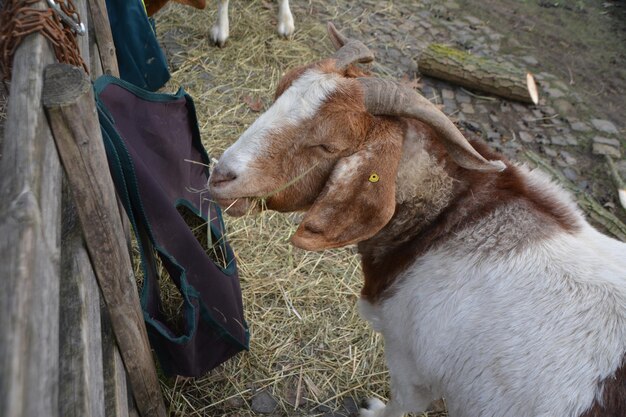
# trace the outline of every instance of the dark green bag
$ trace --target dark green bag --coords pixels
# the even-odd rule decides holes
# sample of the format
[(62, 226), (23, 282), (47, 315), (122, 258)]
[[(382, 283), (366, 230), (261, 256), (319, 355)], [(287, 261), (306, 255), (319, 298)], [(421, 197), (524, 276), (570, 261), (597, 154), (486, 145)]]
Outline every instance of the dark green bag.
[(106, 0), (109, 21), (115, 46), (118, 65), (120, 73), (120, 78), (144, 89), (155, 91), (162, 87), (170, 78), (166, 59), (156, 38), (154, 22), (148, 18), (141, 0)]
[[(176, 95), (151, 93), (109, 75), (96, 80), (95, 87), (100, 121), (111, 172), (119, 195), (132, 224), (139, 242), (144, 279), (140, 300), (151, 342), (165, 373), (189, 376), (199, 376), (248, 347), (248, 329), (244, 320), (240, 286), (234, 256), (224, 237), (224, 227), (219, 207), (212, 202), (206, 192), (209, 158), (201, 144), (193, 101), (181, 88)], [(156, 259), (160, 261), (183, 298), (178, 329), (164, 314), (159, 291), (159, 280)], [(202, 224), (210, 223), (213, 260), (186, 224), (186, 219)]]

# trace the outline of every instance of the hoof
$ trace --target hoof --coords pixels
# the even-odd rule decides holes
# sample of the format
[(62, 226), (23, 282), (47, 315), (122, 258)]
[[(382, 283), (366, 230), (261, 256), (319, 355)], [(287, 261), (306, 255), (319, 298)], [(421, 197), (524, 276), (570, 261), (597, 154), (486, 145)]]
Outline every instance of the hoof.
[(229, 34), (225, 34), (223, 31), (222, 32), (218, 26), (214, 26), (211, 31), (211, 35), (210, 37), (213, 44), (221, 48), (224, 47), (225, 44)]
[(381, 411), (385, 408), (385, 404), (380, 400), (376, 398), (370, 398), (363, 401), (362, 407), (359, 411), (359, 417), (373, 417), (381, 415)]

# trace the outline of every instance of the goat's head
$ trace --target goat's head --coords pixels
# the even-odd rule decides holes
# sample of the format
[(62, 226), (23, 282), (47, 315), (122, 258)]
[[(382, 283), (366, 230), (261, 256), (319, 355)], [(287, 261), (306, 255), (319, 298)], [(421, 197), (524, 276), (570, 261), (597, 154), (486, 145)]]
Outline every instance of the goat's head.
[[(478, 154), (445, 115), (420, 95), (393, 82), (364, 76), (353, 64), (372, 62), (373, 54), (359, 41), (347, 39), (329, 23), (329, 36), (337, 51), (332, 57), (291, 71), (280, 81), (273, 105), (251, 125), (233, 145), (225, 151), (212, 173), (209, 185), (212, 197), (232, 215), (240, 215), (263, 208), (285, 212), (308, 210), (292, 240), (293, 244), (310, 251), (343, 246), (369, 238), (379, 231), (392, 217), (395, 209), (395, 182), (402, 149), (402, 135), (394, 123), (383, 123), (391, 117), (412, 117), (430, 125), (439, 135), (450, 154), (458, 164), (468, 169), (487, 170), (502, 170), (505, 166), (499, 161), (488, 161)], [(256, 204), (261, 198), (265, 207)]]

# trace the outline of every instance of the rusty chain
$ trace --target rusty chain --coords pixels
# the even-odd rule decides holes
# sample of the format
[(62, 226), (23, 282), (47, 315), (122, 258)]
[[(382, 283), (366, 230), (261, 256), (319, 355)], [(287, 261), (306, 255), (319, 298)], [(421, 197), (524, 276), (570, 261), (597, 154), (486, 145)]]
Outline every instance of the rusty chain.
[[(49, 40), (58, 61), (81, 67), (88, 73), (88, 69), (80, 54), (75, 32), (71, 26), (63, 20), (55, 10), (49, 7), (43, 9), (35, 7), (42, 0), (5, 0), (0, 16), (0, 77), (6, 80), (11, 78), (11, 69), (14, 53), (23, 39), (32, 33), (39, 32)], [(67, 16), (75, 16), (80, 21), (76, 8), (71, 0), (58, 0), (59, 9)]]

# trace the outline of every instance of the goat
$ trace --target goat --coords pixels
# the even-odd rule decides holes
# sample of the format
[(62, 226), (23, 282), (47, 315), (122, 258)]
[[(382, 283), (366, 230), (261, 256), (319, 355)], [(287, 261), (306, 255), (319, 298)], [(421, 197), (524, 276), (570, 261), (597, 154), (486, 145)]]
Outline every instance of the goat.
[(610, 238), (592, 228), (568, 194), (542, 173), (511, 162), (478, 142), (470, 143), (443, 113), (409, 87), (369, 76), (353, 64), (373, 61), (373, 55), (363, 43), (346, 38), (329, 23), (329, 36), (337, 51), (329, 58), (291, 70), (279, 82), (274, 103), (225, 151), (214, 168), (209, 183), (210, 195), (232, 215), (260, 211), (255, 198), (265, 196), (266, 208), (282, 212), (306, 211), (290, 242), (305, 250), (323, 250), (357, 243), (365, 279), (359, 302), (360, 312), (385, 339), (385, 355), (391, 378), (391, 400), (387, 405), (376, 399), (368, 401), (360, 416), (398, 416), (411, 411), (424, 411), (435, 398), (445, 397), (451, 417), (626, 417), (626, 244)]
[[(229, 36), (229, 16), (228, 14), (229, 0), (219, 0), (217, 19), (211, 30), (211, 41), (222, 48)], [(277, 30), (279, 35), (285, 38), (289, 38), (293, 33), (295, 29), (294, 20), (289, 5), (289, 0), (279, 0), (279, 6)], [(145, 0), (144, 2), (148, 16), (151, 16), (163, 7), (169, 0)], [(173, 0), (176, 2), (188, 5), (198, 9), (204, 9), (206, 6), (206, 0)]]

